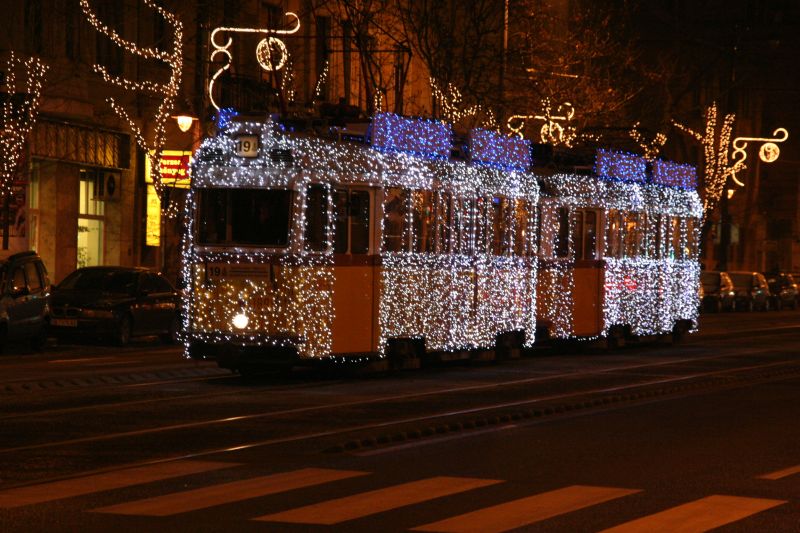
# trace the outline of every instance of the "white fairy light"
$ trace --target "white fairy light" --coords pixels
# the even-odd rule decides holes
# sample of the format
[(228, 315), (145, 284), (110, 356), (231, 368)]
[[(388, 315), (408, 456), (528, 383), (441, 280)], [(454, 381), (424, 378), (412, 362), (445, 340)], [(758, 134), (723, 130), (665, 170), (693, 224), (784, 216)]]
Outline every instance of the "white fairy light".
[(8, 196), (25, 154), (25, 147), (38, 115), (42, 85), (49, 67), (36, 58), (20, 59), (12, 50), (5, 64), (7, 94), (0, 107), (0, 169), (0, 197)]
[[(104, 65), (94, 64), (94, 71), (102, 77), (105, 82), (125, 90), (148, 94), (159, 101), (152, 123), (153, 127), (151, 138), (147, 139), (145, 134), (128, 113), (114, 98), (108, 98), (107, 103), (122, 120), (127, 123), (140, 147), (148, 155), (154, 187), (159, 198), (164, 198), (167, 187), (162, 178), (160, 161), (166, 142), (166, 124), (171, 115), (181, 84), (183, 64), (183, 24), (175, 15), (150, 0), (140, 0), (149, 8), (156, 12), (172, 29), (173, 37), (171, 51), (163, 51), (156, 47), (141, 46), (123, 37), (100, 20), (90, 5), (89, 0), (79, 0), (82, 9), (89, 23), (99, 32), (125, 51), (141, 58), (161, 61), (169, 67), (170, 77), (166, 83), (149, 80), (137, 81), (110, 74)], [(176, 206), (172, 204), (166, 205), (162, 205), (165, 216), (173, 216), (177, 214)]]

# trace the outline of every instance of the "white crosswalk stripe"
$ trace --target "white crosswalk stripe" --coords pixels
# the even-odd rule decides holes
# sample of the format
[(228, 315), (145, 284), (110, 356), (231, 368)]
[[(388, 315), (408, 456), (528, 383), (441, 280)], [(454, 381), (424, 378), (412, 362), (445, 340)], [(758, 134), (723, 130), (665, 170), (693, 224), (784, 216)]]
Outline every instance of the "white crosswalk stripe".
[(458, 533), (498, 533), (530, 525), (543, 520), (636, 493), (641, 491), (633, 489), (575, 485), (519, 499), (414, 528), (414, 531)]
[(0, 491), (0, 509), (12, 508), (57, 500), (109, 490), (127, 487), (162, 480), (237, 466), (237, 464), (205, 461), (184, 460), (167, 462), (79, 477), (58, 481)]
[(230, 503), (317, 485), (358, 476), (366, 475), (366, 472), (335, 470), (312, 468), (259, 477), (180, 492), (94, 509), (94, 512), (131, 515), (156, 516), (168, 516)]
[(305, 524), (313, 524), (332, 525), (423, 502), (499, 483), (502, 482), (497, 480), (440, 476), (402, 484), (310, 505), (274, 514), (262, 516), (254, 519), (260, 521), (272, 521)]
[(724, 525), (738, 521), (760, 512), (785, 503), (785, 501), (766, 499), (719, 495), (713, 495), (637, 519), (606, 530), (601, 533), (699, 533), (718, 528)]

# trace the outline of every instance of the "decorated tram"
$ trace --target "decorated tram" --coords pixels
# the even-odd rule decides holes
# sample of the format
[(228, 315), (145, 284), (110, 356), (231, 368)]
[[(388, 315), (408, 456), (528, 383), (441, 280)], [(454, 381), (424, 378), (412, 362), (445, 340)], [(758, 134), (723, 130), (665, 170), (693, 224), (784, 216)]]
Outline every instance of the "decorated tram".
[(188, 357), (216, 360), (220, 366), (246, 373), (270, 365), (289, 366), (303, 362), (387, 362), (394, 367), (415, 366), (426, 353), (442, 358), (472, 358), (530, 346), (538, 339), (607, 337), (617, 344), (629, 337), (654, 334), (678, 334), (696, 327), (699, 268), (696, 255), (701, 208), (692, 167), (659, 161), (650, 164), (631, 154), (598, 151), (595, 166), (586, 172), (561, 173), (533, 168), (529, 142), (478, 129), (456, 144), (451, 126), (441, 121), (406, 118), (384, 112), (374, 118), (364, 139), (357, 143), (286, 132), (277, 122), (233, 122), (199, 148), (193, 164), (183, 254), (185, 351)]

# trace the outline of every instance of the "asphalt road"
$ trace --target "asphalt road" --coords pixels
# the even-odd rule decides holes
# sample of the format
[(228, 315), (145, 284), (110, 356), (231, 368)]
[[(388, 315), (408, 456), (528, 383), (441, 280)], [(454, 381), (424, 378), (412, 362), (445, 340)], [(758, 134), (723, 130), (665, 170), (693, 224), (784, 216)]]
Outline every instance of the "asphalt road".
[(178, 350), (145, 340), (125, 349), (102, 346), (52, 346), (42, 353), (11, 352), (0, 357), (0, 526), (3, 531), (409, 531), (783, 531), (800, 532), (800, 311), (704, 316), (700, 332), (678, 346), (649, 342), (612, 352), (586, 345), (535, 351), (518, 360), (436, 366), (412, 372), (358, 376), (303, 371), (248, 382), (210, 365), (181, 360)]

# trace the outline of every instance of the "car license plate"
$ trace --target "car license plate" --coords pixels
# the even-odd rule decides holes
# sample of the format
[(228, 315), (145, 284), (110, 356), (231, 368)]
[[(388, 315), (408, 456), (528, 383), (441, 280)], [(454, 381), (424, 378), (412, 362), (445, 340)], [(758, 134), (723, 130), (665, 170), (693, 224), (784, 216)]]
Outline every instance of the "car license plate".
[(51, 324), (55, 326), (72, 327), (77, 327), (77, 319), (67, 319), (51, 318)]

